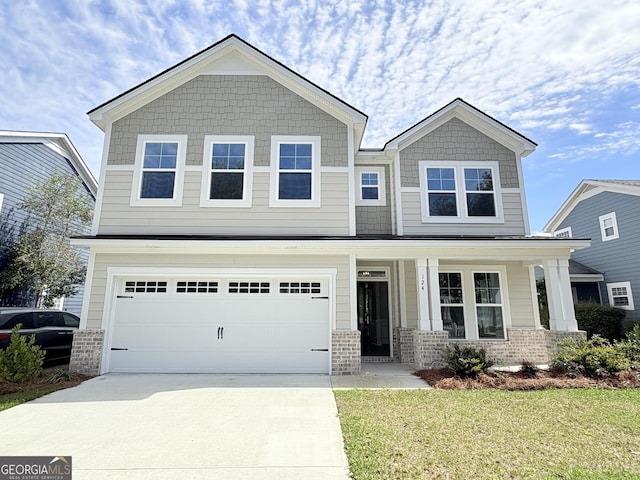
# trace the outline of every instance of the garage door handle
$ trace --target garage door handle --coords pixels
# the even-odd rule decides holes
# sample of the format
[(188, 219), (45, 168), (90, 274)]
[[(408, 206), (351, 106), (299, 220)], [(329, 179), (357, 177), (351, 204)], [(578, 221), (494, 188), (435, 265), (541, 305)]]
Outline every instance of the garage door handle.
[(224, 327), (220, 327), (220, 338), (223, 339), (224, 335)]
[(126, 351), (129, 349), (127, 348), (123, 348), (113, 347), (112, 346), (111, 351)]
[(327, 348), (325, 349), (311, 349), (311, 351), (320, 352), (327, 352), (330, 350)]
[(127, 296), (121, 295), (117, 295), (117, 298), (129, 298), (131, 299), (135, 297), (132, 296)]
[(327, 296), (322, 296), (318, 297), (310, 297), (313, 299), (329, 299), (329, 297)]
[(220, 339), (220, 333), (221, 327), (218, 327), (217, 334), (217, 338)]

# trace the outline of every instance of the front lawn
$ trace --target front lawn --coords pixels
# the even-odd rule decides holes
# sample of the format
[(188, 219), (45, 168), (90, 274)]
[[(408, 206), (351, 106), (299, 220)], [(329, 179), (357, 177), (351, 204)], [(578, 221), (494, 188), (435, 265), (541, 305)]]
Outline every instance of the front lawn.
[(493, 390), (392, 390), (347, 390), (335, 392), (349, 463), (354, 480), (383, 479), (640, 479), (640, 390), (559, 389), (527, 392), (512, 392)]

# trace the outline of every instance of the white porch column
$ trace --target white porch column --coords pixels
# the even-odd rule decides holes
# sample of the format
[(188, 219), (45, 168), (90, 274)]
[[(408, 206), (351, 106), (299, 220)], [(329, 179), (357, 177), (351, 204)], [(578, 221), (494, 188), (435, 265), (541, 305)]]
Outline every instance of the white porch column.
[(549, 312), (549, 322), (551, 330), (566, 330), (563, 319), (563, 310), (562, 306), (560, 282), (558, 271), (558, 261), (555, 259), (546, 259), (543, 263), (545, 278), (545, 283), (547, 296), (547, 300)]
[(563, 317), (565, 329), (568, 331), (578, 331), (578, 327), (576, 318), (569, 274), (569, 263), (568, 259), (558, 259), (558, 275)]
[(415, 259), (416, 272), (417, 294), (418, 320), (418, 330), (425, 331), (431, 330), (429, 315), (428, 285), (427, 274), (427, 259)]
[(427, 259), (428, 267), (428, 280), (429, 300), (431, 323), (431, 329), (435, 331), (443, 331), (443, 325), (440, 304), (439, 279), (439, 260), (431, 258)]

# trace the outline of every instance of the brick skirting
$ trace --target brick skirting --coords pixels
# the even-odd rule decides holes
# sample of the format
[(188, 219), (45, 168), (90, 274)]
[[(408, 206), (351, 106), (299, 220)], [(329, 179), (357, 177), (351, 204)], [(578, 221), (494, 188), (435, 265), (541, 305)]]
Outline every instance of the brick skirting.
[(332, 332), (332, 375), (349, 375), (353, 374), (358, 375), (361, 371), (361, 356), (360, 331), (340, 331), (336, 330)]
[(100, 374), (101, 357), (103, 348), (104, 336), (104, 330), (77, 330), (74, 334), (69, 369), (70, 371), (87, 375), (96, 375)]
[(417, 368), (437, 368), (445, 366), (444, 353), (447, 346), (453, 344), (485, 349), (488, 357), (498, 365), (517, 365), (525, 361), (537, 364), (547, 364), (556, 352), (558, 341), (568, 337), (579, 338), (584, 338), (586, 332), (568, 332), (539, 329), (507, 328), (507, 340), (483, 341), (449, 340), (447, 332), (439, 331), (412, 331), (414, 358), (414, 363)]

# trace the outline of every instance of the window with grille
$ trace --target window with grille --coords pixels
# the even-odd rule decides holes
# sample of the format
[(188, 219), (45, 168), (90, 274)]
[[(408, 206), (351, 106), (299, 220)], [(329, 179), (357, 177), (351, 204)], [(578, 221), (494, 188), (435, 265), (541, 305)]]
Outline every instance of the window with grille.
[(321, 294), (321, 282), (280, 282), (279, 292), (283, 294)]
[(178, 281), (176, 285), (176, 293), (218, 293), (218, 281)]
[(167, 293), (167, 281), (150, 281), (125, 281), (125, 293)]
[(255, 293), (262, 294), (266, 294), (270, 293), (270, 282), (229, 282), (228, 292), (231, 293), (251, 294)]

